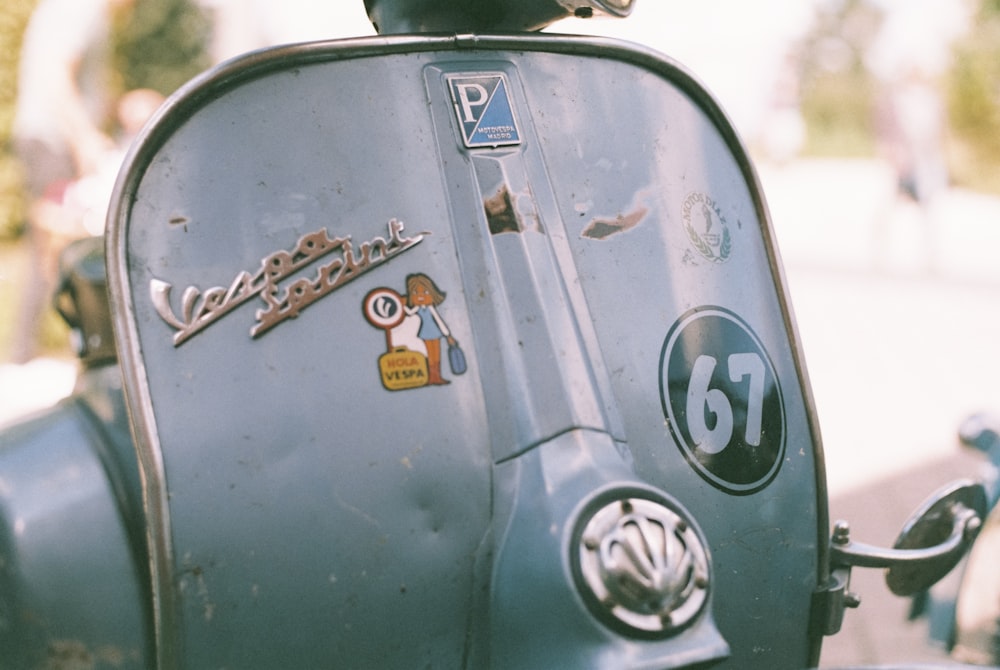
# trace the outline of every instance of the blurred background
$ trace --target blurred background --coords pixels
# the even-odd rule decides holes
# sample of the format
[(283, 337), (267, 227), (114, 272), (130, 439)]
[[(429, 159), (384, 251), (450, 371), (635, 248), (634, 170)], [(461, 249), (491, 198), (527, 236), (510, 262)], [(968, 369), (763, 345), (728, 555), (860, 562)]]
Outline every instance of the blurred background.
[[(612, 36), (637, 42), (672, 56), (694, 72), (721, 101), (752, 153), (767, 197), (811, 379), (825, 445), (833, 516), (849, 518), (859, 540), (889, 545), (911, 509), (951, 476), (975, 476), (978, 460), (955, 445), (958, 423), (972, 411), (1000, 409), (997, 385), (1000, 378), (1000, 261), (1000, 0), (700, 0), (696, 2), (641, 0), (630, 20), (567, 20), (549, 30)], [(102, 234), (103, 211), (121, 152), (152, 107), (193, 75), (240, 52), (281, 43), (372, 34), (361, 0), (5, 0), (0, 7), (0, 423), (52, 402), (71, 390), (76, 369), (68, 331), (45, 301), (26, 347), (22, 316), (32, 295), (43, 294), (55, 251), (74, 237)], [(109, 8), (96, 89), (83, 92), (106, 113), (97, 117), (100, 133), (115, 148), (99, 166), (73, 175), (39, 204), (26, 190), (28, 175), (15, 150), (15, 111), (19, 96), (18, 67), (30, 18), (46, 3), (106, 2)], [(929, 642), (925, 623), (905, 623), (907, 603), (889, 598), (878, 576), (858, 576), (855, 582), (866, 604), (848, 615), (844, 633), (825, 645), (824, 666), (943, 659), (944, 651)], [(124, 101), (136, 98), (145, 102), (124, 114)], [(30, 234), (35, 219), (43, 232)]]

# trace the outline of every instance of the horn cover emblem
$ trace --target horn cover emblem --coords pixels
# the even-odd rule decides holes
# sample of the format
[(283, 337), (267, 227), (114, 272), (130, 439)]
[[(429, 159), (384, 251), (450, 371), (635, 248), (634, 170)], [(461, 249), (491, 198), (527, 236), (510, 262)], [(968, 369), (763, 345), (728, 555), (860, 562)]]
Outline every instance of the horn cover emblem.
[(696, 618), (707, 602), (710, 583), (710, 566), (704, 540), (690, 522), (677, 510), (663, 502), (633, 496), (616, 498), (600, 506), (588, 516), (586, 511), (578, 522), (572, 560), (578, 587), (591, 610), (605, 624), (626, 634), (638, 637), (667, 637), (684, 628)]

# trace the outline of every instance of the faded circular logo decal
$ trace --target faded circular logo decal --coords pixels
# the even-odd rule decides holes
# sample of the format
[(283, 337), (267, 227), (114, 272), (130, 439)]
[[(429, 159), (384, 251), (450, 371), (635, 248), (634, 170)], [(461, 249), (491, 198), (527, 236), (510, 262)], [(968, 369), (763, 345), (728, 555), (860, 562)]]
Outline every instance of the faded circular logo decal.
[(667, 334), (660, 356), (660, 395), (664, 414), (675, 441), (689, 463), (709, 483), (732, 494), (743, 495), (759, 491), (771, 482), (779, 470), (784, 456), (786, 431), (782, 393), (771, 361), (759, 339), (745, 322), (733, 313), (720, 307), (707, 306), (694, 309), (682, 316)]
[(366, 318), (372, 325), (378, 328), (389, 330), (401, 324), (406, 315), (402, 297), (394, 290), (382, 287), (370, 291), (366, 296), (363, 302), (363, 311)]
[(707, 194), (695, 192), (689, 195), (685, 200), (682, 211), (685, 230), (693, 247), (707, 260), (717, 263), (722, 263), (728, 260), (732, 252), (733, 240), (729, 225), (717, 204)]

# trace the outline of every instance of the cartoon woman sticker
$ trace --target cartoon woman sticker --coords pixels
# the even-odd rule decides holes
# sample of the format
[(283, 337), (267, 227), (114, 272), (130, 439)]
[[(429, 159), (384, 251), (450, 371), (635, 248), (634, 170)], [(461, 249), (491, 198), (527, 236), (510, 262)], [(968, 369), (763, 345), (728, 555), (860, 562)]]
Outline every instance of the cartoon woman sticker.
[(361, 306), (364, 316), (372, 326), (384, 331), (386, 340), (386, 352), (377, 359), (382, 384), (387, 390), (396, 391), (434, 385), (446, 385), (451, 382), (441, 375), (442, 338), (448, 342), (448, 364), (453, 375), (462, 375), (467, 371), (467, 365), (464, 353), (437, 309), (447, 296), (430, 277), (422, 273), (407, 275), (405, 296), (386, 286), (373, 289), (367, 293)]
[(456, 343), (444, 321), (435, 308), (445, 300), (446, 294), (438, 288), (430, 277), (422, 273), (416, 273), (406, 276), (406, 314), (419, 317), (420, 323), (417, 335), (424, 343), (427, 351), (428, 375), (427, 384), (441, 385), (451, 383), (441, 376), (441, 339), (445, 338), (453, 347)]

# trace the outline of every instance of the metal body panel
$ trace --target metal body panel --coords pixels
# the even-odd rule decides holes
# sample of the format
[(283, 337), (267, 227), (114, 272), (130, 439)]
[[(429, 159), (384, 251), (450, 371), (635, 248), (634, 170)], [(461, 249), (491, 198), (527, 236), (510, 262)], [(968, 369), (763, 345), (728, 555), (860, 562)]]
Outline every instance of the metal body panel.
[[(526, 38), (384, 38), (315, 45), (252, 55), (196, 82), (172, 100), (132, 155), (118, 187), (109, 250), (113, 305), (146, 489), (160, 665), (274, 667), (294, 658), (301, 667), (551, 667), (570, 657), (576, 667), (676, 667), (732, 654), (728, 667), (802, 667), (816, 661), (819, 640), (807, 630), (812, 594), (826, 579), (826, 494), (814, 414), (763, 200), (743, 149), (718, 108), (690, 76), (663, 57), (608, 42), (547, 37)], [(714, 564), (711, 610), (681, 635), (640, 641), (597, 622), (578, 595), (570, 564), (573, 522), (596, 495), (608, 489), (648, 491), (687, 509), (705, 536)], [(457, 340), (469, 369), (449, 372), (445, 354), (436, 380), (433, 348), (416, 330), (433, 329), (428, 310), (398, 322), (414, 276), (428, 277), (440, 292), (433, 340)], [(508, 97), (499, 133), (516, 134), (516, 143), (467, 149), (460, 121), (484, 110), (487, 84)], [(711, 411), (720, 393), (727, 399), (736, 447)]]
[(0, 668), (64, 667), (119, 668), (148, 668), (153, 656), (148, 574), (141, 526), (138, 473), (126, 422), (118, 369), (113, 367), (86, 372), (74, 397), (34, 417), (6, 427), (0, 435), (0, 650)]

